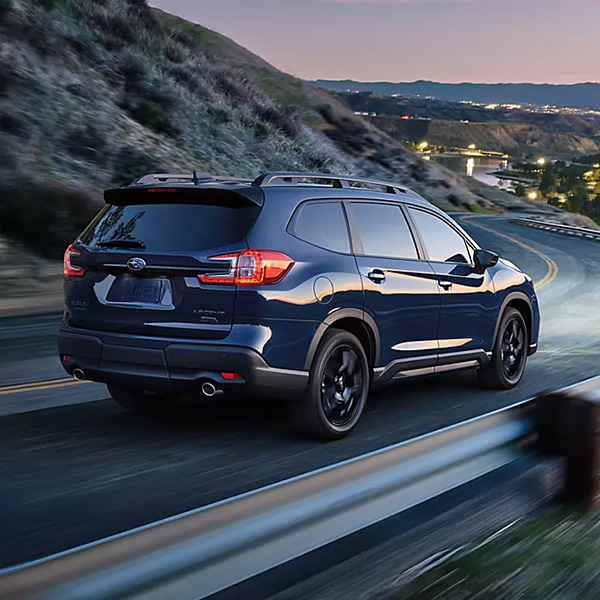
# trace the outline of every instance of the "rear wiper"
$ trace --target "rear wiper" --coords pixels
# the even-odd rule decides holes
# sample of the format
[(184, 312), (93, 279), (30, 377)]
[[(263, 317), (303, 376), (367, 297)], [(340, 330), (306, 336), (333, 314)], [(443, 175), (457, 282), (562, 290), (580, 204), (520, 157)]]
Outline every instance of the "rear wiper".
[(131, 248), (142, 249), (146, 249), (146, 245), (142, 242), (138, 240), (132, 240), (114, 239), (112, 240), (102, 241), (97, 243), (97, 246), (102, 247), (106, 247), (123, 248), (127, 249)]

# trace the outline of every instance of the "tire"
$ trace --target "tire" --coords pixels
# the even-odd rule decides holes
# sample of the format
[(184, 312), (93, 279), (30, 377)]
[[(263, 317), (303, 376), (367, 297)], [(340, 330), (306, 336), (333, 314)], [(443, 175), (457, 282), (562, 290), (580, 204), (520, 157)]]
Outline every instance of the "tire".
[(311, 367), (308, 385), (303, 399), (289, 403), (292, 423), (296, 429), (308, 436), (323, 440), (335, 440), (345, 437), (356, 425), (361, 416), (367, 399), (370, 382), (368, 361), (362, 345), (355, 336), (345, 331), (332, 329), (325, 333), (318, 348)]
[(493, 349), (491, 361), (479, 369), (478, 373), (481, 382), (487, 386), (497, 389), (510, 389), (516, 386), (521, 380), (525, 370), (529, 340), (526, 323), (521, 312), (514, 308), (508, 308), (502, 316)]
[(114, 384), (109, 384), (107, 387), (110, 394), (114, 401), (122, 407), (133, 412), (148, 414), (158, 413), (163, 409), (167, 407), (170, 394), (151, 391)]

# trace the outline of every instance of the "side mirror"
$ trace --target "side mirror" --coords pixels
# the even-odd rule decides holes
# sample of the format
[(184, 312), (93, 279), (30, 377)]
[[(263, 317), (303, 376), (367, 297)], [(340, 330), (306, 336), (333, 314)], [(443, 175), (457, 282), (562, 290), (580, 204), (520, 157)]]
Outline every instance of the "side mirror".
[(484, 274), (485, 270), (496, 265), (499, 259), (498, 255), (490, 251), (485, 250), (481, 249), (477, 249), (474, 253), (475, 272), (479, 274)]

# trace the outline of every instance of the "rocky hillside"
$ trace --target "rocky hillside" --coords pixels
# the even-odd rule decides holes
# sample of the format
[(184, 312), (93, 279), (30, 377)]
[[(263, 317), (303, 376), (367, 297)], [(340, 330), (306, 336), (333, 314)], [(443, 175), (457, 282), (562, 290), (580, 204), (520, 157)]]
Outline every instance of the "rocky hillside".
[(252, 177), (267, 170), (335, 171), (403, 181), (444, 208), (476, 211), (501, 209), (508, 202), (522, 202), (474, 187), (439, 166), (427, 164), (377, 128), (355, 116), (327, 92), (284, 74), (219, 34), (148, 7), (145, 0), (0, 0), (0, 232), (47, 256), (60, 256), (65, 245), (80, 231), (101, 204), (101, 191), (107, 187), (125, 184), (144, 172), (201, 169), (217, 174)]

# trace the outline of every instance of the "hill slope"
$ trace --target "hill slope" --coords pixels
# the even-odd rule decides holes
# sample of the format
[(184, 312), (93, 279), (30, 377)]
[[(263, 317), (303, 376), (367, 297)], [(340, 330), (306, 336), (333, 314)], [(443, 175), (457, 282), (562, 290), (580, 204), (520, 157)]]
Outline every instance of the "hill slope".
[(384, 133), (354, 115), (327, 92), (282, 73), (228, 39), (212, 31), (148, 7), (144, 0), (0, 0), (0, 232), (26, 243), (35, 250), (57, 257), (101, 205), (101, 189), (126, 183), (145, 172), (200, 169), (219, 174), (252, 177), (267, 170), (334, 171), (403, 181), (441, 206), (463, 210), (496, 210), (498, 204), (520, 201), (468, 185), (464, 180), (436, 165), (427, 164)]
[(350, 93), (342, 92), (334, 95), (354, 112), (377, 114), (368, 120), (397, 139), (418, 143), (423, 140), (449, 147), (466, 147), (472, 143), (485, 150), (500, 151), (516, 156), (530, 156), (541, 153), (550, 158), (570, 158), (577, 155), (600, 153), (600, 117), (592, 114), (580, 115), (565, 113), (544, 113), (515, 109), (506, 110), (500, 107), (492, 109), (455, 102), (418, 98), (383, 96), (369, 92)]
[(397, 139), (418, 142), (425, 139), (434, 144), (449, 147), (460, 147), (464, 148), (474, 143), (479, 149), (504, 152), (516, 156), (534, 156), (541, 153), (548, 156), (569, 158), (576, 155), (593, 154), (600, 151), (600, 144), (590, 138), (570, 133), (557, 133), (549, 132), (544, 128), (533, 125), (504, 123), (465, 123), (454, 121), (433, 119), (429, 121), (425, 120), (407, 121), (397, 117), (379, 116), (372, 118), (374, 124)]

